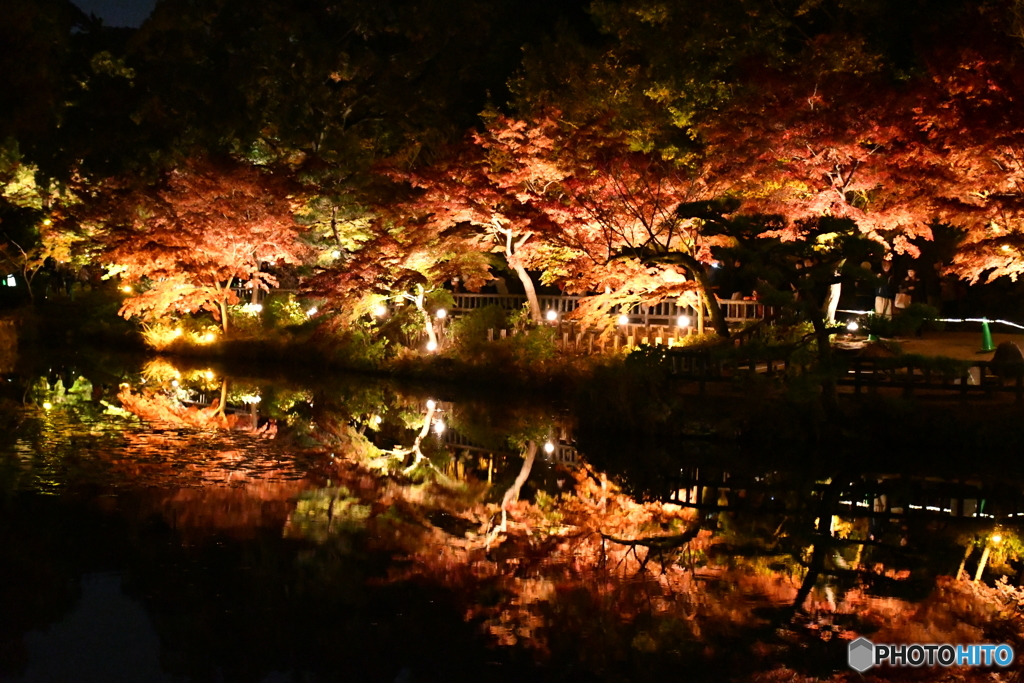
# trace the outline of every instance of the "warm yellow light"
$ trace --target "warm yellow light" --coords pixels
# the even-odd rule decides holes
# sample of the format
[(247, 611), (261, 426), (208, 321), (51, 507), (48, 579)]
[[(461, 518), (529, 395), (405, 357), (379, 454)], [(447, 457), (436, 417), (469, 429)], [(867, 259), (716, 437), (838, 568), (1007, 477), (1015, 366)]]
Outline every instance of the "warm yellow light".
[(42, 222), (44, 226), (48, 226), (52, 225), (52, 220), (48, 218), (46, 220), (45, 218)]
[(547, 454), (551, 454), (554, 452), (555, 448), (553, 443), (549, 441), (547, 442), (546, 442), (544, 446), (544, 450)]
[(212, 380), (214, 377), (214, 373), (211, 371), (207, 371), (203, 374), (207, 380)]
[(426, 347), (428, 352), (433, 352), (437, 350), (438, 346), (437, 342), (432, 340), (428, 342), (427, 347)]
[(627, 315), (623, 314), (618, 317), (617, 321), (620, 326), (628, 325), (630, 321)]
[(558, 313), (554, 310), (548, 310), (545, 315), (546, 319), (549, 321), (556, 321), (558, 318)]
[(373, 422), (374, 424), (379, 426), (382, 422), (382, 417), (378, 415), (374, 415), (373, 418)]
[(312, 307), (306, 311), (306, 315), (307, 317), (311, 317), (315, 316), (318, 312), (318, 308), (314, 306), (315, 307)]
[(1005, 244), (1001, 246), (1001, 250), (1005, 252), (1009, 252), (1011, 249), (1010, 245), (1007, 245)]
[(435, 421), (433, 428), (435, 433), (440, 436), (445, 432), (446, 427), (444, 421), (439, 419), (440, 420)]
[(426, 403), (427, 408), (431, 410), (435, 409), (436, 405), (435, 401), (431, 399), (428, 399)]
[(446, 309), (442, 308), (436, 311), (435, 315), (437, 319), (444, 319), (447, 317), (447, 313)]
[(177, 328), (173, 331), (172, 336), (176, 338), (179, 337), (183, 334), (183, 330), (181, 328)]
[(51, 403), (49, 402), (45, 402), (41, 405), (45, 410), (49, 410), (53, 407)]
[(994, 543), (998, 543), (1002, 541), (1002, 537), (999, 533), (995, 534), (991, 537), (991, 541)]
[(691, 322), (689, 316), (682, 315), (677, 318), (677, 326), (683, 328), (690, 326)]
[(175, 380), (172, 380), (171, 385), (176, 388), (179, 386), (179, 382), (176, 378)]
[(200, 338), (203, 343), (211, 343), (216, 340), (216, 336), (213, 332), (208, 332)]
[(121, 291), (125, 293), (130, 293), (134, 290), (131, 286), (127, 285), (121, 287)]

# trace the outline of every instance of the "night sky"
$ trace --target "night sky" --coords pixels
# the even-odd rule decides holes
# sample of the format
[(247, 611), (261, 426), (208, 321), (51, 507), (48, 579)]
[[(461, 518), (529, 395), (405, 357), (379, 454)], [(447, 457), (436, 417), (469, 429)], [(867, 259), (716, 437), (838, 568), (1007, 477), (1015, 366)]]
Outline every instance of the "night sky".
[(73, 0), (75, 4), (88, 14), (94, 14), (103, 20), (104, 25), (115, 27), (138, 27), (151, 13), (157, 0)]

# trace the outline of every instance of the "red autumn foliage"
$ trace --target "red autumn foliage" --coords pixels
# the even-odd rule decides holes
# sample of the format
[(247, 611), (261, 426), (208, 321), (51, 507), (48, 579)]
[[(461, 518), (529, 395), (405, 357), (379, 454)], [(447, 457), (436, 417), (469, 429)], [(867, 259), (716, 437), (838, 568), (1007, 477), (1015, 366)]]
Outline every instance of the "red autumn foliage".
[(118, 178), (103, 185), (91, 202), (85, 220), (103, 226), (97, 237), (103, 248), (103, 260), (114, 268), (125, 284), (138, 286), (142, 291), (127, 298), (120, 311), (123, 316), (155, 320), (167, 314), (208, 310), (227, 326), (226, 307), (238, 301), (230, 286), (238, 281), (264, 290), (278, 283), (271, 274), (261, 271), (261, 265), (299, 264), (306, 253), (291, 213), (290, 188), (284, 181), (263, 170), (236, 164), (193, 159), (166, 173), (153, 185), (141, 185), (129, 178)]

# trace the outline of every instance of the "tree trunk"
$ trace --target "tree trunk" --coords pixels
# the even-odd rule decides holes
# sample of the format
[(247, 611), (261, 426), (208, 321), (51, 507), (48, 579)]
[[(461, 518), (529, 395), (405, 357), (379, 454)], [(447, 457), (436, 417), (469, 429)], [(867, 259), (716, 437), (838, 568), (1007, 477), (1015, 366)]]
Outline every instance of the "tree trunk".
[(527, 449), (521, 469), (512, 485), (505, 493), (503, 497), (502, 503), (503, 519), (504, 517), (504, 511), (512, 504), (518, 501), (522, 487), (530, 475), (538, 449), (536, 442), (531, 440), (528, 444)]
[(422, 452), (421, 447), (422, 441), (429, 433), (433, 420), (436, 409), (436, 403), (430, 401), (427, 405), (427, 409), (421, 429), (414, 441), (413, 447), (414, 461), (405, 469), (405, 473), (412, 471), (425, 457)]
[(845, 263), (845, 259), (841, 259), (834, 272), (834, 282), (830, 284), (828, 293), (823, 310), (826, 321), (830, 324), (835, 323), (835, 316), (837, 309), (842, 288), (840, 277), (842, 269)]
[(425, 324), (425, 328), (428, 338), (428, 350), (433, 351), (438, 349), (438, 343), (436, 333), (434, 327), (434, 322), (429, 313), (425, 307), (425, 288), (421, 285), (417, 285), (417, 293), (413, 300), (417, 308), (422, 314)]
[(719, 336), (726, 338), (730, 336), (728, 325), (724, 314), (701, 263), (687, 253), (673, 253), (672, 257), (689, 272), (701, 289), (711, 319), (712, 327)]
[(839, 416), (839, 411), (836, 369), (833, 362), (834, 356), (831, 349), (829, 328), (820, 311), (812, 305), (805, 307), (814, 329), (818, 348), (818, 363), (821, 376), (822, 397), (823, 407), (829, 421), (836, 421)]
[(543, 319), (539, 305), (535, 287), (531, 277), (523, 266), (516, 264), (513, 268), (523, 285), (530, 310), (531, 318), (534, 323), (541, 323)]

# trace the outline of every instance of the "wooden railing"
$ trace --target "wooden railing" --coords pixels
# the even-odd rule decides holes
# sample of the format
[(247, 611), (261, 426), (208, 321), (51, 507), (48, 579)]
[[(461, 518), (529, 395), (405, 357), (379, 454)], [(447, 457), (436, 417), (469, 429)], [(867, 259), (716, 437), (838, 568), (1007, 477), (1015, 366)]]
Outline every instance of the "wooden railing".
[[(630, 318), (630, 324), (659, 325), (674, 325), (679, 316), (685, 315), (695, 319), (696, 313), (692, 307), (678, 305), (675, 301), (663, 301), (655, 304), (634, 306), (624, 313)], [(527, 300), (526, 295), (498, 294), (454, 293), (453, 313), (463, 313), (494, 304), (506, 310), (512, 310), (522, 307)], [(771, 314), (771, 308), (756, 301), (738, 300), (718, 300), (729, 323), (741, 323), (766, 317)], [(542, 312), (553, 310), (561, 315), (575, 311), (586, 297), (571, 295), (538, 295), (538, 303)], [(616, 315), (621, 312), (615, 308)]]

